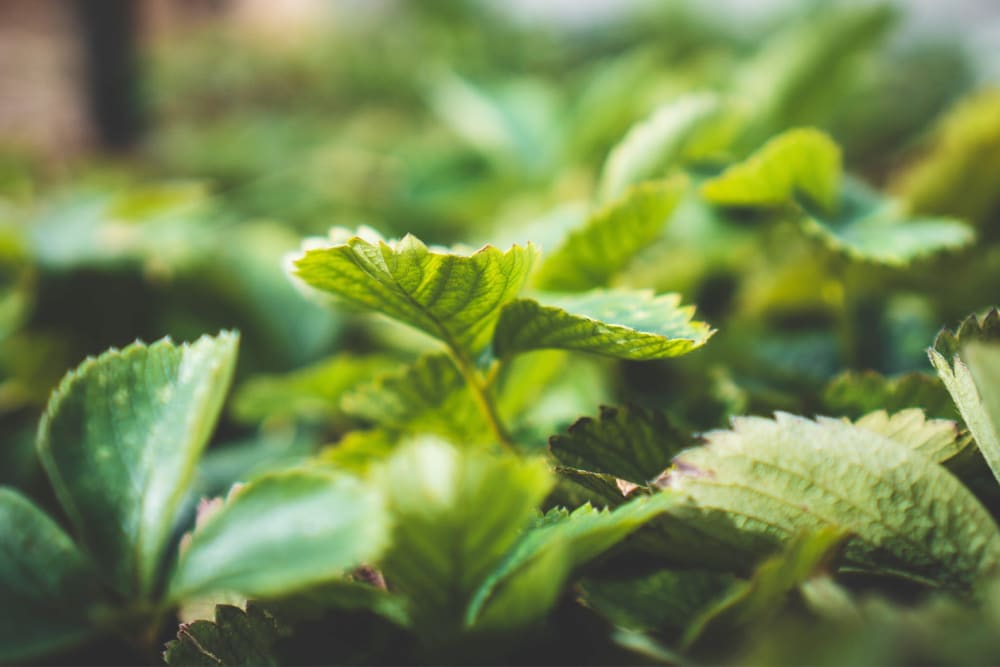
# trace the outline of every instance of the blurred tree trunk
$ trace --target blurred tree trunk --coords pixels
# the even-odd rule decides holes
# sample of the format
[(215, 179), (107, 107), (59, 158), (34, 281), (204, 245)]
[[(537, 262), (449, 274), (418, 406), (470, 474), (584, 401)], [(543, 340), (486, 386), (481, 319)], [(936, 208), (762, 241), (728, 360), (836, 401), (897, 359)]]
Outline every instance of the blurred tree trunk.
[(95, 135), (103, 149), (118, 152), (134, 148), (142, 133), (143, 119), (139, 96), (137, 55), (139, 4), (138, 0), (72, 0), (85, 56), (87, 93), (89, 112)]

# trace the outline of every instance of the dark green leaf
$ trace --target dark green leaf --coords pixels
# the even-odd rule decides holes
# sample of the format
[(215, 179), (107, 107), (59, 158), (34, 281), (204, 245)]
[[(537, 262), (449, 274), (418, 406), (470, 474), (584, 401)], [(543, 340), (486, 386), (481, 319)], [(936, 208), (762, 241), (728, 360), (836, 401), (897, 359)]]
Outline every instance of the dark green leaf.
[(52, 397), (39, 428), (38, 452), (59, 498), (87, 550), (110, 582), (122, 593), (149, 594), (156, 581), (164, 556), (164, 549), (198, 461), (211, 434), (230, 383), (237, 353), (238, 335), (225, 332), (216, 337), (203, 337), (194, 343), (177, 346), (167, 339), (148, 346), (139, 343), (89, 359), (67, 375)]
[(163, 656), (166, 663), (172, 667), (231, 667), (276, 666), (280, 664), (273, 651), (274, 644), (289, 632), (267, 611), (251, 603), (245, 612), (240, 608), (228, 605), (217, 605), (214, 622), (201, 620), (179, 626), (176, 639), (168, 642)]

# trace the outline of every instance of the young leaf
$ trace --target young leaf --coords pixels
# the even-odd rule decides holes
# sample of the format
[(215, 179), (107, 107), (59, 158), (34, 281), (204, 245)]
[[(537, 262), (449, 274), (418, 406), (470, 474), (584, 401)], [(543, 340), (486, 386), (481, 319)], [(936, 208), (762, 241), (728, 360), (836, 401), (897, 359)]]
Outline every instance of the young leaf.
[(718, 176), (703, 183), (701, 193), (709, 201), (717, 205), (744, 207), (781, 207), (801, 196), (829, 213), (835, 208), (842, 171), (842, 157), (839, 147), (825, 134), (812, 128), (801, 128), (787, 131), (769, 141), (745, 161), (731, 166)]
[(503, 305), (516, 297), (524, 285), (537, 254), (531, 243), (524, 247), (514, 246), (505, 253), (488, 245), (469, 255), (431, 250), (411, 234), (398, 241), (387, 242), (379, 238), (370, 241), (358, 235), (341, 241), (345, 230), (334, 229), (331, 233), (331, 243), (323, 247), (306, 246), (303, 254), (294, 261), (294, 275), (316, 289), (331, 293), (356, 306), (378, 312), (410, 325), (442, 341), (452, 349), (473, 358), (486, 346)]
[(526, 533), (502, 563), (481, 586), (468, 610), (466, 624), (483, 629), (496, 629), (520, 626), (539, 620), (554, 602), (571, 573), (616, 545), (637, 529), (672, 506), (677, 500), (668, 494), (659, 494), (634, 500), (612, 511), (595, 509), (587, 504), (570, 513), (563, 509), (552, 510), (539, 520), (538, 525)]
[(594, 290), (580, 295), (553, 295), (544, 297), (542, 302), (532, 299), (518, 299), (504, 307), (494, 335), (494, 353), (500, 358), (535, 349), (563, 349), (581, 351), (622, 359), (637, 360), (661, 359), (683, 355), (703, 345), (714, 332), (706, 323), (692, 320), (694, 307), (680, 305), (680, 296), (676, 294), (655, 295), (650, 290)]
[(339, 355), (303, 369), (282, 376), (257, 376), (240, 386), (235, 393), (231, 405), (231, 413), (235, 419), (244, 423), (256, 423), (272, 418), (298, 417), (303, 419), (328, 421), (340, 413), (340, 400), (346, 391), (377, 373), (392, 367), (392, 361), (385, 356), (359, 357)]
[(706, 434), (707, 445), (683, 453), (663, 479), (663, 485), (690, 496), (696, 509), (689, 518), (721, 539), (747, 543), (756, 538), (785, 538), (804, 530), (836, 525), (852, 533), (844, 553), (849, 566), (952, 587), (970, 587), (1000, 566), (1000, 531), (987, 511), (955, 477), (914, 449), (868, 430), (828, 417), (813, 421), (779, 412), (773, 420), (753, 417), (734, 419), (731, 430)]
[(615, 408), (602, 406), (597, 420), (586, 417), (580, 419), (569, 428), (566, 435), (555, 435), (550, 438), (549, 449), (554, 459), (562, 466), (592, 473), (609, 475), (640, 486), (648, 484), (670, 466), (674, 457), (682, 450), (694, 444), (694, 438), (673, 427), (661, 412), (637, 407)]
[(211, 592), (237, 592), (252, 597), (275, 596), (338, 577), (346, 570), (377, 558), (385, 543), (389, 526), (380, 496), (353, 478), (336, 476), (317, 471), (295, 470), (264, 476), (233, 491), (221, 509), (193, 532), (190, 543), (183, 549), (170, 583), (170, 597), (175, 600)]
[(177, 639), (167, 643), (163, 657), (166, 664), (175, 667), (241, 667), (246, 665), (275, 666), (281, 664), (273, 651), (274, 644), (289, 633), (289, 629), (284, 627), (268, 612), (255, 604), (249, 602), (246, 612), (232, 605), (217, 605), (215, 612), (215, 621), (200, 620), (190, 624), (183, 624), (178, 628)]
[(684, 194), (687, 186), (684, 178), (676, 177), (668, 180), (648, 182), (631, 187), (621, 196), (590, 215), (582, 226), (570, 232), (561, 245), (545, 258), (533, 283), (541, 289), (560, 291), (576, 291), (607, 286), (613, 277), (627, 266), (630, 260), (657, 237)]
[(842, 415), (855, 419), (869, 413), (882, 409), (892, 413), (911, 408), (920, 408), (931, 418), (950, 418), (955, 416), (954, 404), (940, 379), (927, 373), (913, 372), (892, 378), (870, 371), (847, 371), (833, 378), (823, 391), (823, 403), (827, 414)]
[(475, 592), (498, 565), (530, 522), (534, 512), (551, 487), (551, 477), (543, 462), (506, 457), (499, 458), (470, 450), (459, 450), (439, 442), (428, 440), (406, 446), (385, 465), (379, 478), (387, 497), (394, 524), (391, 546), (379, 563), (390, 587), (408, 597), (413, 623), (424, 629), (429, 638), (454, 631), (463, 625), (465, 609)]
[(993, 383), (1000, 379), (992, 377), (988, 372), (993, 354), (990, 350), (974, 351), (978, 368), (975, 374), (970, 368), (969, 361), (963, 357), (972, 343), (995, 343), (1000, 340), (1000, 315), (994, 307), (981, 322), (974, 314), (966, 319), (955, 334), (946, 330), (941, 332), (928, 352), (931, 362), (952, 398), (994, 475), (1000, 481), (1000, 412), (990, 412), (991, 408), (985, 402), (981, 391), (994, 392)]
[(912, 408), (897, 412), (891, 415), (884, 410), (874, 411), (853, 422), (855, 426), (868, 429), (902, 444), (906, 445), (923, 454), (936, 463), (943, 464), (964, 453), (972, 447), (972, 438), (962, 430), (955, 421), (940, 419), (927, 419), (921, 409)]
[(800, 534), (793, 539), (782, 553), (767, 559), (758, 567), (750, 580), (736, 583), (723, 597), (696, 616), (685, 633), (683, 644), (688, 647), (716, 628), (723, 631), (763, 620), (767, 615), (776, 611), (789, 593), (830, 562), (845, 540), (845, 532), (829, 525), (812, 533)]
[(468, 389), (464, 380), (449, 355), (444, 353), (425, 354), (411, 364), (380, 376), (370, 383), (360, 385), (345, 393), (341, 405), (347, 414), (367, 420), (381, 427), (402, 433), (417, 434), (434, 434), (461, 442), (471, 439), (477, 442), (489, 437), (486, 426)]
[(38, 451), (55, 491), (84, 545), (111, 584), (123, 593), (143, 595), (151, 593), (183, 498), (195, 473), (195, 467), (210, 436), (230, 384), (237, 351), (238, 334), (225, 332), (216, 337), (203, 337), (191, 344), (175, 345), (168, 338), (148, 346), (139, 343), (92, 358), (67, 375), (51, 399), (39, 427)]
[(57, 524), (24, 496), (12, 489), (0, 487), (0, 660), (5, 664), (20, 663), (73, 645), (84, 640), (97, 632), (88, 616), (88, 608), (98, 600), (91, 565)]
[(840, 195), (839, 209), (835, 215), (806, 216), (802, 221), (805, 232), (818, 238), (831, 248), (857, 260), (874, 262), (892, 266), (904, 266), (916, 259), (942, 251), (962, 248), (972, 242), (975, 236), (971, 227), (955, 219), (941, 218), (910, 218), (900, 202), (882, 197), (857, 181), (847, 179)]
[(602, 170), (599, 189), (601, 201), (606, 202), (621, 196), (630, 185), (663, 174), (681, 159), (685, 151), (704, 129), (718, 119), (723, 108), (721, 101), (716, 95), (709, 93), (697, 93), (684, 96), (660, 106), (651, 116), (632, 127), (621, 141), (612, 149)]

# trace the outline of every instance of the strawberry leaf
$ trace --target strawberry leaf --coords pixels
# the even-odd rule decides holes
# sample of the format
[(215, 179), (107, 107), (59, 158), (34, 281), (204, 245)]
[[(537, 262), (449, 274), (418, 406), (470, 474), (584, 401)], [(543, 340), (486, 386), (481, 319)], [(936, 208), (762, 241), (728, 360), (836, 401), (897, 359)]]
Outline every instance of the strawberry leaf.
[(88, 616), (88, 609), (98, 599), (91, 564), (65, 533), (50, 517), (14, 489), (0, 487), (0, 661), (6, 664), (18, 663), (80, 643), (97, 632)]
[(247, 665), (276, 666), (280, 663), (273, 650), (274, 644), (289, 633), (289, 629), (282, 626), (269, 612), (250, 602), (246, 611), (232, 605), (217, 605), (214, 621), (201, 620), (181, 625), (177, 633), (177, 639), (167, 643), (163, 658), (167, 665), (182, 667), (241, 667)]
[(801, 531), (836, 526), (851, 532), (843, 555), (848, 566), (944, 586), (969, 588), (1000, 566), (1000, 532), (989, 514), (965, 486), (940, 466), (912, 448), (861, 427), (824, 417), (813, 421), (779, 412), (774, 420), (752, 417), (734, 419), (732, 430), (707, 433), (705, 446), (684, 452), (661, 482), (667, 487), (691, 497), (695, 510), (684, 517), (715, 537), (748, 548), (754, 541), (783, 540)]
[(334, 229), (328, 244), (321, 248), (312, 243), (305, 245), (303, 254), (294, 261), (294, 275), (313, 288), (330, 293), (353, 305), (383, 314), (416, 328), (443, 342), (451, 349), (474, 359), (488, 343), (502, 306), (516, 297), (524, 285), (537, 255), (534, 245), (514, 246), (505, 253), (489, 245), (469, 254), (432, 250), (412, 235), (391, 242), (354, 236), (341, 240), (346, 230)]
[(193, 478), (196, 465), (214, 427), (231, 380), (239, 336), (225, 332), (216, 337), (203, 337), (191, 344), (177, 345), (166, 339), (148, 346), (139, 343), (89, 359), (68, 375), (53, 394), (39, 427), (38, 452), (58, 497), (83, 544), (110, 583), (122, 593), (142, 595), (152, 592), (165, 555), (164, 551), (185, 494)]
[(546, 256), (535, 278), (535, 284), (541, 289), (561, 291), (576, 291), (605, 286), (626, 267), (635, 255), (655, 240), (680, 201), (686, 189), (686, 180), (678, 177), (668, 180), (648, 182), (631, 187), (618, 198), (592, 213), (580, 227), (571, 231), (559, 247)]
[(707, 324), (693, 320), (694, 307), (680, 305), (680, 295), (666, 294), (658, 296), (647, 290), (594, 290), (577, 295), (545, 296), (541, 301), (533, 299), (518, 299), (504, 307), (494, 337), (494, 353), (501, 358), (534, 349), (563, 349), (580, 351), (622, 359), (637, 360), (659, 359), (683, 355), (703, 345), (714, 332)]
[(184, 547), (170, 582), (170, 598), (177, 600), (210, 592), (235, 592), (251, 597), (264, 597), (282, 594), (342, 576), (345, 569), (352, 568), (377, 557), (386, 542), (388, 527), (381, 497), (356, 480), (316, 471), (293, 470), (264, 476), (233, 491), (221, 509), (193, 532), (190, 543)]

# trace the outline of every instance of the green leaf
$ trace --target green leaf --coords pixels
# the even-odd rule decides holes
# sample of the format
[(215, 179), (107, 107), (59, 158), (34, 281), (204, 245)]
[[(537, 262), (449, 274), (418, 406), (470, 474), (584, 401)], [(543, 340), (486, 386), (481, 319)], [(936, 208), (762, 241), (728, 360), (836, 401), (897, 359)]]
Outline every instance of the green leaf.
[[(524, 285), (537, 254), (533, 245), (514, 246), (505, 253), (488, 245), (470, 254), (431, 250), (411, 234), (390, 243), (376, 237), (370, 241), (357, 235), (344, 239), (347, 230), (336, 229), (331, 232), (330, 244), (324, 247), (305, 246), (305, 251), (294, 263), (294, 274), (311, 287), (336, 295), (348, 303), (386, 315), (416, 328), (440, 340), (454, 350), (474, 358), (488, 343), (502, 306), (516, 297)], [(370, 230), (359, 232), (371, 237)]]
[(677, 500), (663, 493), (631, 501), (613, 511), (601, 510), (585, 505), (570, 513), (564, 509), (556, 509), (539, 518), (537, 525), (526, 533), (497, 569), (489, 576), (477, 592), (468, 610), (466, 625), (484, 629), (508, 629), (538, 621), (551, 608), (572, 572), (609, 550), (647, 522), (669, 509)]
[(682, 453), (660, 483), (693, 499), (695, 511), (677, 513), (686, 521), (693, 521), (713, 537), (741, 548), (756, 541), (779, 540), (801, 532), (834, 525), (852, 533), (843, 555), (848, 566), (947, 587), (971, 587), (1000, 565), (1000, 532), (989, 513), (955, 477), (912, 448), (860, 427), (826, 417), (813, 421), (779, 412), (774, 419), (751, 417), (734, 419), (732, 430), (707, 433), (705, 446)]
[(904, 266), (916, 259), (944, 251), (958, 249), (968, 245), (976, 238), (972, 228), (958, 220), (945, 218), (910, 218), (900, 202), (882, 197), (857, 181), (846, 180), (842, 191), (837, 215), (806, 216), (801, 222), (806, 233), (818, 238), (831, 248), (857, 260), (874, 262), (892, 266)]
[(781, 207), (801, 197), (829, 212), (835, 208), (842, 170), (842, 157), (839, 147), (825, 134), (812, 128), (800, 128), (787, 131), (773, 138), (743, 162), (728, 167), (722, 174), (703, 183), (700, 193), (709, 201), (718, 205), (744, 207)]
[(504, 307), (494, 337), (494, 353), (500, 358), (535, 349), (563, 349), (580, 351), (622, 359), (637, 360), (661, 359), (683, 355), (702, 346), (714, 332), (706, 323), (692, 320), (694, 307), (680, 305), (680, 296), (676, 294), (655, 295), (650, 290), (594, 290), (580, 295), (551, 295), (543, 297), (541, 302), (534, 299), (518, 299)]
[(498, 566), (530, 522), (536, 509), (552, 486), (551, 476), (542, 460), (521, 460), (511, 456), (497, 457), (473, 450), (460, 450), (436, 441), (426, 440), (405, 447), (386, 464), (378, 478), (387, 497), (394, 524), (391, 546), (379, 563), (390, 588), (407, 596), (414, 625), (422, 628), (428, 638), (451, 633), (463, 626), (465, 610), (475, 592)]
[(833, 378), (824, 390), (822, 399), (826, 411), (831, 414), (842, 415), (854, 419), (883, 408), (891, 413), (910, 408), (921, 408), (928, 416), (936, 418), (949, 418), (955, 416), (955, 407), (948, 393), (940, 379), (927, 373), (913, 372), (894, 377), (887, 377), (871, 370), (865, 371), (847, 371)]
[(398, 436), (383, 429), (355, 430), (348, 433), (335, 444), (324, 448), (316, 457), (317, 461), (336, 470), (359, 474), (364, 474), (374, 465), (382, 462), (387, 459), (395, 449), (399, 440)]
[(96, 632), (88, 616), (88, 608), (98, 601), (98, 593), (95, 589), (91, 565), (61, 528), (41, 510), (19, 492), (0, 486), (0, 661), (6, 664), (18, 663), (66, 648), (85, 640)]
[(571, 231), (559, 247), (546, 256), (535, 278), (535, 285), (545, 290), (577, 291), (607, 286), (615, 276), (626, 267), (634, 256), (653, 242), (680, 201), (687, 187), (686, 178), (676, 177), (668, 180), (648, 182), (631, 187), (620, 197), (591, 214), (582, 226)]
[(244, 667), (249, 665), (276, 666), (281, 663), (273, 651), (274, 643), (290, 633), (269, 612), (250, 602), (246, 611), (232, 605), (217, 605), (215, 612), (215, 621), (200, 620), (190, 624), (183, 624), (179, 627), (176, 640), (168, 641), (163, 657), (166, 664), (176, 667)]
[(373, 381), (356, 387), (345, 393), (341, 405), (346, 413), (393, 431), (410, 434), (434, 434), (460, 442), (468, 440), (480, 442), (489, 437), (485, 423), (464, 380), (449, 355), (444, 353), (422, 355), (416, 362), (380, 376)]
[(620, 197), (630, 185), (665, 174), (670, 168), (681, 160), (689, 147), (697, 141), (707, 128), (713, 130), (723, 110), (721, 100), (713, 93), (695, 93), (678, 98), (661, 106), (647, 118), (632, 127), (625, 136), (611, 151), (603, 168), (599, 187), (600, 199), (605, 202)]
[(231, 380), (239, 339), (236, 333), (224, 332), (216, 337), (203, 337), (191, 344), (176, 345), (166, 338), (149, 346), (139, 343), (89, 359), (67, 375), (52, 396), (39, 428), (38, 451), (50, 480), (83, 545), (112, 585), (124, 594), (148, 595), (155, 585), (164, 556), (164, 550), (202, 452), (212, 432)]
[(609, 475), (642, 486), (647, 485), (671, 465), (674, 457), (682, 450), (694, 444), (694, 438), (676, 429), (661, 412), (637, 407), (617, 408), (602, 406), (597, 420), (587, 417), (581, 418), (569, 428), (566, 435), (555, 435), (550, 438), (549, 447), (553, 458), (562, 466), (593, 473)]
[(838, 528), (827, 526), (814, 532), (797, 535), (788, 545), (783, 552), (769, 558), (759, 566), (749, 581), (736, 583), (723, 597), (696, 616), (685, 633), (683, 644), (688, 647), (710, 634), (717, 636), (730, 632), (732, 628), (760, 622), (778, 610), (790, 592), (828, 565), (845, 541), (845, 533)]
[[(996, 381), (1000, 379), (993, 376), (994, 345), (1000, 338), (1000, 314), (993, 308), (981, 322), (974, 314), (966, 319), (955, 334), (945, 330), (938, 335), (933, 347), (928, 352), (931, 362), (952, 398), (995, 477), (1000, 479), (1000, 412), (990, 412), (994, 407), (987, 402), (984, 391), (992, 398)], [(970, 350), (975, 359), (976, 372), (972, 370), (970, 360), (965, 358)], [(987, 347), (978, 347), (977, 343), (991, 344)]]
[(583, 599), (587, 605), (619, 626), (635, 631), (677, 631), (687, 627), (694, 615), (738, 581), (732, 574), (705, 570), (670, 569), (641, 575), (610, 578), (601, 577), (585, 578), (580, 585)]
[(936, 463), (943, 464), (963, 454), (972, 447), (972, 439), (954, 421), (941, 419), (927, 419), (923, 411), (917, 408), (912, 408), (897, 412), (891, 415), (884, 410), (872, 412), (854, 421), (854, 425), (867, 429), (910, 447), (926, 456)]
[(328, 421), (340, 414), (340, 399), (350, 389), (379, 372), (392, 367), (392, 361), (385, 357), (356, 357), (345, 355), (339, 355), (289, 374), (274, 376), (255, 376), (238, 388), (234, 395), (230, 410), (236, 420), (245, 423), (255, 423), (270, 419), (298, 418), (315, 421)]
[(183, 549), (170, 583), (170, 596), (174, 601), (209, 592), (237, 592), (250, 597), (275, 596), (341, 576), (343, 571), (377, 558), (387, 540), (388, 524), (381, 497), (356, 479), (317, 471), (293, 470), (264, 476), (234, 490), (221, 508), (194, 531), (189, 544)]
[(893, 189), (918, 213), (934, 215), (954, 215), (981, 225), (987, 224), (1000, 210), (1000, 91), (994, 88), (980, 91), (964, 99), (946, 115), (933, 134), (932, 141), (922, 158), (916, 161), (897, 179)]

